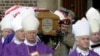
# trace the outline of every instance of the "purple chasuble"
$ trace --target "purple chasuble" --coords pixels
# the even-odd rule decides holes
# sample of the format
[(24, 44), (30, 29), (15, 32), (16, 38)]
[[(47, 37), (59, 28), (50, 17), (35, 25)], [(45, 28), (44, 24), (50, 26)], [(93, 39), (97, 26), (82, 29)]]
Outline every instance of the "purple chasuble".
[(13, 42), (12, 42), (8, 44), (4, 47), (3, 56), (17, 56), (17, 50), (16, 50), (18, 45)]
[[(17, 51), (18, 49), (18, 53), (21, 53), (17, 56), (29, 56), (30, 54), (31, 53), (37, 51), (38, 51), (38, 52), (40, 56), (42, 55), (49, 54), (54, 54), (54, 51), (46, 45), (42, 43), (38, 42), (35, 46), (28, 46), (23, 43), (24, 44), (19, 45)], [(19, 48), (20, 48), (20, 49), (19, 50)]]
[[(70, 56), (81, 56), (81, 54), (76, 51), (78, 50), (75, 50), (68, 55)], [(91, 50), (90, 49), (89, 54), (88, 56), (100, 56), (100, 55), (99, 55), (93, 51)]]

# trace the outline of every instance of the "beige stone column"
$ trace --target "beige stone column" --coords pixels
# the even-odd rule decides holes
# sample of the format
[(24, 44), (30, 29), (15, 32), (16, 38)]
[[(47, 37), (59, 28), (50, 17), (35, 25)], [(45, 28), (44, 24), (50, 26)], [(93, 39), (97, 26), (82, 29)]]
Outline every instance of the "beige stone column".
[(58, 9), (58, 3), (59, 5), (58, 0), (37, 0), (37, 6), (39, 7), (46, 8), (52, 11), (54, 11)]

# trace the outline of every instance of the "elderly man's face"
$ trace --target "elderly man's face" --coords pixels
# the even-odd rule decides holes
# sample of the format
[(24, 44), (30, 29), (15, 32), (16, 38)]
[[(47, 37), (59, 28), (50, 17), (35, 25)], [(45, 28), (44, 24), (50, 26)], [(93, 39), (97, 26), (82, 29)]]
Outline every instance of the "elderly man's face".
[(2, 30), (2, 35), (4, 38), (8, 36), (7, 35), (11, 34), (13, 31), (11, 29), (7, 28), (6, 28)]
[(81, 48), (82, 49), (88, 49), (90, 44), (89, 40), (89, 36), (85, 35), (83, 36), (77, 36), (79, 37), (76, 41), (77, 46)]
[(25, 36), (28, 41), (31, 42), (35, 42), (36, 41), (37, 31), (31, 30), (26, 32), (25, 31)]
[(93, 41), (95, 43), (100, 41), (100, 32), (93, 32), (95, 33), (91, 33), (91, 38), (90, 36), (91, 41)]

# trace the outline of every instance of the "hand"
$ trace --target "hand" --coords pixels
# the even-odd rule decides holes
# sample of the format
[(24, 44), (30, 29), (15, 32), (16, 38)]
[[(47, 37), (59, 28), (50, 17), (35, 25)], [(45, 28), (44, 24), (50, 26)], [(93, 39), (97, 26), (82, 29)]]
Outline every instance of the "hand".
[(60, 41), (63, 41), (64, 34), (59, 30), (55, 31), (57, 32), (57, 37), (59, 38), (56, 38)]

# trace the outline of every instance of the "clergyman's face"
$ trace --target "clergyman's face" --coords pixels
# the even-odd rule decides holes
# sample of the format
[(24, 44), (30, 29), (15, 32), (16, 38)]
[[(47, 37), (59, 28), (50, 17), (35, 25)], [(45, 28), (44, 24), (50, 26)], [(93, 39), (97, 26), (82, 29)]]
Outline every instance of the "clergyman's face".
[(5, 39), (7, 36), (7, 35), (11, 34), (13, 32), (10, 28), (6, 28), (2, 30), (2, 35)]
[(100, 41), (100, 32), (93, 32), (95, 33), (91, 33), (90, 40), (94, 42), (95, 42), (95, 43)]
[(25, 34), (26, 39), (30, 42), (32, 42), (36, 41), (37, 31), (31, 30), (30, 31), (26, 31)]
[(20, 41), (24, 41), (25, 37), (25, 34), (23, 29), (20, 29), (16, 31), (16, 36)]
[(82, 49), (88, 49), (90, 44), (90, 40), (89, 36), (85, 35), (81, 36), (77, 36), (79, 37), (76, 41), (77, 46), (78, 46)]

